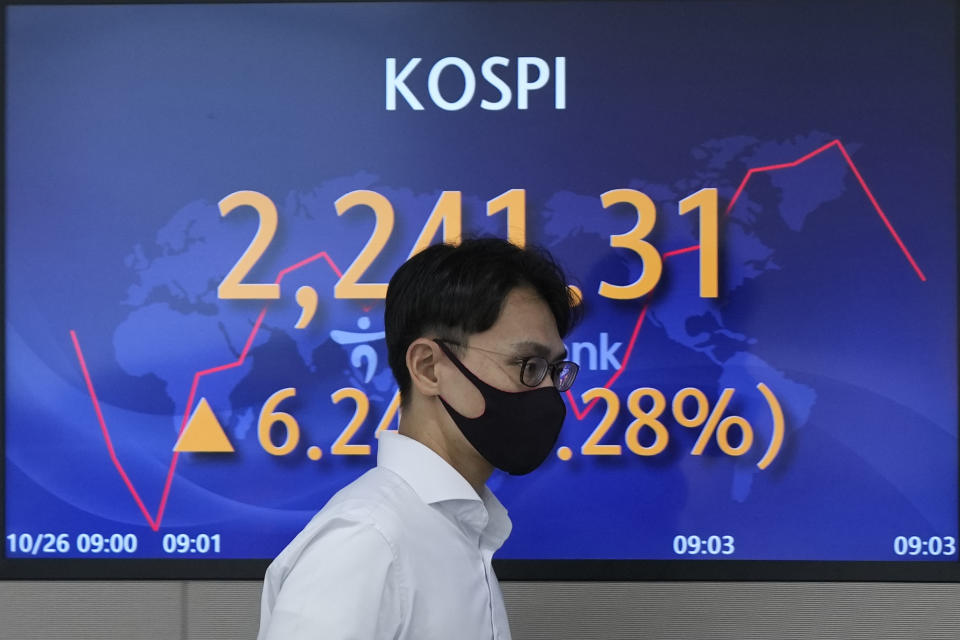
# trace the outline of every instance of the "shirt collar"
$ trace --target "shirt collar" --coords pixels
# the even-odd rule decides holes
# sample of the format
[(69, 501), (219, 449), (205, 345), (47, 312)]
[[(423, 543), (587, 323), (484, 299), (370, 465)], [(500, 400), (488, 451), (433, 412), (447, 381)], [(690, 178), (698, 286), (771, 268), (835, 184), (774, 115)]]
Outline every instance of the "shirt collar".
[(509, 535), (512, 529), (512, 523), (508, 515), (508, 511), (492, 492), (488, 487), (484, 486), (482, 490), (482, 499), (487, 511), (489, 515), (489, 519), (485, 532), (491, 539), (493, 548), (496, 549), (500, 547)]
[(386, 468), (398, 475), (412, 487), (424, 503), (429, 504), (449, 500), (466, 500), (481, 501), (480, 497), (466, 479), (435, 452), (418, 441), (395, 432), (385, 431), (380, 433), (377, 460), (378, 466)]
[[(480, 518), (471, 517), (461, 520), (471, 528), (476, 529), (475, 533), (489, 536), (496, 547), (500, 546), (510, 533), (512, 526), (506, 508), (485, 485), (479, 495), (462, 475), (433, 450), (416, 440), (392, 431), (382, 431), (379, 436), (377, 465), (395, 473), (410, 485), (424, 503), (431, 504), (454, 501), (471, 501), (484, 512)], [(475, 509), (458, 510), (456, 511), (475, 511)]]

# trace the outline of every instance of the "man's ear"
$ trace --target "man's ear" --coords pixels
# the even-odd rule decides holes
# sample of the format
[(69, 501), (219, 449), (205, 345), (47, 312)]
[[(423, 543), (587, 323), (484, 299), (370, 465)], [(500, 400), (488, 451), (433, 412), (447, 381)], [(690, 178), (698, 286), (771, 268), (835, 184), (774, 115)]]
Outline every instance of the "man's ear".
[(418, 338), (409, 345), (406, 354), (406, 365), (411, 378), (412, 385), (420, 394), (430, 397), (439, 396), (439, 387), (436, 367), (440, 356), (440, 349), (433, 340), (426, 338)]

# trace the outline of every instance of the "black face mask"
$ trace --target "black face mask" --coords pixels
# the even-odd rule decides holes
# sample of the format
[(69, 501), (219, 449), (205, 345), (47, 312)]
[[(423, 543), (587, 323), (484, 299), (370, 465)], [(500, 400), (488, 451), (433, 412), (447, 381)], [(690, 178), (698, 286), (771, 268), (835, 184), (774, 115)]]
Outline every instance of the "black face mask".
[(469, 418), (461, 415), (440, 396), (440, 400), (454, 422), (474, 448), (492, 465), (513, 475), (527, 474), (537, 468), (547, 457), (555, 445), (566, 414), (566, 407), (558, 391), (551, 386), (522, 392), (505, 392), (487, 384), (470, 372), (445, 344), (438, 340), (439, 347), (482, 394), (485, 404), (484, 412), (477, 418)]

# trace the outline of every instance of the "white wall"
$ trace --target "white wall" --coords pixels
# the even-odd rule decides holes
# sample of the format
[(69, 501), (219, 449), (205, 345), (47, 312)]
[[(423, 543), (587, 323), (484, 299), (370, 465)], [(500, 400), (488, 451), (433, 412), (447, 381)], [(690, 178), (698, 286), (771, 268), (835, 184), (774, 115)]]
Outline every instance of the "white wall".
[[(947, 639), (960, 639), (960, 584), (818, 583), (580, 583), (504, 582), (503, 588), (515, 640), (726, 639)], [(258, 623), (260, 583), (254, 582), (0, 582), (0, 640), (68, 640), (242, 640), (255, 638)]]

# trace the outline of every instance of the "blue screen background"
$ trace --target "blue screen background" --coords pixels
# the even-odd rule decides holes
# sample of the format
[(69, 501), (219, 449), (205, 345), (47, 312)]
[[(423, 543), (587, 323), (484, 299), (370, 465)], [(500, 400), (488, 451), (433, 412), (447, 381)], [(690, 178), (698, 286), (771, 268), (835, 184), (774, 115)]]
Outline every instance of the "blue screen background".
[[(337, 217), (333, 202), (350, 191), (369, 188), (389, 198), (396, 226), (362, 282), (385, 282), (406, 257), (443, 190), (462, 191), (464, 232), (506, 236), (505, 213), (487, 217), (486, 202), (511, 189), (525, 189), (527, 241), (548, 247), (584, 291), (586, 317), (565, 342), (582, 364), (560, 442), (574, 452), (569, 462), (554, 456), (529, 477), (494, 475), (489, 484), (510, 511), (515, 529), (498, 558), (675, 559), (675, 535), (732, 535), (737, 559), (896, 560), (896, 536), (958, 536), (955, 19), (951, 3), (523, 2), (402, 4), (71, 6), (11, 7), (6, 15), (6, 385), (4, 534), (135, 533), (139, 549), (126, 557), (165, 557), (163, 533), (220, 535), (220, 553), (188, 552), (189, 557), (272, 558), (335, 491), (375, 463), (374, 456), (332, 456), (329, 448), (353, 416), (353, 402), (332, 403), (333, 391), (356, 386), (370, 399), (370, 414), (350, 443), (375, 445), (374, 430), (395, 391), (382, 338), (368, 339), (374, 357), (352, 362), (355, 345), (334, 341), (333, 331), (382, 332), (382, 301), (334, 299), (335, 271), (323, 258), (288, 273), (258, 326), (263, 301), (217, 299), (217, 288), (258, 229), (252, 210), (221, 217), (217, 202), (237, 190), (261, 191), (278, 206), (279, 230), (245, 281), (272, 283), (283, 269), (324, 251), (341, 272), (353, 262), (374, 230), (374, 215), (359, 209)], [(657, 224), (648, 239), (663, 255), (697, 245), (697, 214), (677, 215), (677, 201), (707, 186), (720, 191), (720, 296), (699, 298), (698, 251), (667, 255), (658, 288), (641, 300), (613, 301), (597, 294), (600, 281), (626, 285), (641, 276), (644, 263), (631, 251), (610, 247), (610, 236), (630, 231), (637, 216), (625, 206), (604, 209), (599, 196), (618, 187), (641, 190), (657, 204)], [(756, 442), (744, 456), (727, 456), (713, 440), (700, 456), (689, 455), (699, 432), (669, 419), (669, 400), (683, 387), (699, 387), (713, 404), (725, 387), (737, 390), (726, 414), (746, 417), (755, 428)], [(566, 58), (566, 109), (553, 108), (553, 83), (531, 94), (529, 109), (482, 110), (479, 99), (498, 97), (478, 71), (490, 55), (512, 60), (504, 79), (515, 87), (516, 57)], [(668, 447), (657, 456), (638, 457), (625, 446), (631, 390), (653, 386), (667, 397)], [(477, 97), (462, 111), (443, 111), (429, 101), (426, 76), (433, 62), (460, 56), (478, 73)], [(178, 431), (201, 397), (207, 399), (236, 452), (180, 454), (163, 501)], [(294, 415), (303, 429), (299, 446), (287, 456), (269, 456), (257, 439), (257, 417), (267, 397), (288, 386), (298, 393), (278, 408)], [(621, 456), (583, 456), (579, 451), (604, 415), (602, 402), (583, 415), (582, 392), (609, 384), (623, 406), (601, 443), (623, 445)], [(424, 58), (407, 83), (426, 108), (385, 110), (384, 63)], [(769, 385), (782, 405), (786, 424), (782, 450), (765, 471), (756, 466), (772, 436), (771, 412), (756, 386)], [(299, 312), (292, 293), (305, 284), (321, 293), (320, 309), (306, 330), (293, 329)], [(125, 482), (110, 456), (70, 332), (83, 354)], [(840, 150), (845, 150), (925, 278), (913, 269)], [(253, 334), (243, 365), (199, 377), (193, 405), (187, 406), (196, 373), (237, 361)], [(722, 214), (751, 169), (791, 163), (824, 148), (795, 166), (752, 173), (729, 213)], [(8, 557), (90, 555), (10, 549)], [(453, 97), (462, 88), (451, 71), (440, 90)], [(324, 449), (319, 462), (306, 457), (310, 444)]]

